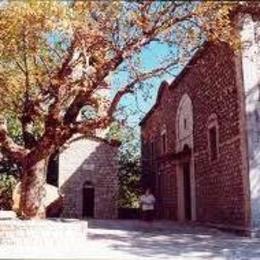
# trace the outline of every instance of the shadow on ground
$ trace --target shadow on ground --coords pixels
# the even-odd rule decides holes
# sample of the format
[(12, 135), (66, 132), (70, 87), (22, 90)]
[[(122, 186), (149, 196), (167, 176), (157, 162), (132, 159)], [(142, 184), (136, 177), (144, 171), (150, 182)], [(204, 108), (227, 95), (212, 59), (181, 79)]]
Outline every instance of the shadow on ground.
[(212, 259), (216, 258), (223, 259), (250, 259), (254, 258), (260, 259), (260, 240), (241, 237), (214, 229), (210, 229), (192, 225), (179, 225), (173, 222), (155, 223), (150, 227), (141, 222), (137, 221), (103, 221), (89, 220), (89, 230), (88, 239), (102, 243), (114, 250), (123, 252), (134, 257), (161, 259), (174, 259), (174, 257), (186, 257), (206, 259)]

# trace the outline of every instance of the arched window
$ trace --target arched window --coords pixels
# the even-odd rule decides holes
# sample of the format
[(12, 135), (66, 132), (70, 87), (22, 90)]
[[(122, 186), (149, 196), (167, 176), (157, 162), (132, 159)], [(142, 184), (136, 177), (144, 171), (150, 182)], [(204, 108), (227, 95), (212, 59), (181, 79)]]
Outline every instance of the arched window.
[(212, 161), (214, 161), (218, 159), (219, 149), (219, 130), (217, 116), (216, 114), (213, 114), (209, 117), (208, 122), (208, 147), (210, 159)]
[(167, 153), (167, 134), (166, 127), (164, 124), (163, 129), (161, 132), (161, 153), (162, 155), (166, 153)]
[(177, 152), (178, 152), (182, 151), (185, 145), (188, 145), (191, 150), (193, 147), (193, 109), (192, 102), (190, 98), (186, 93), (182, 97), (178, 107), (176, 118), (176, 148)]

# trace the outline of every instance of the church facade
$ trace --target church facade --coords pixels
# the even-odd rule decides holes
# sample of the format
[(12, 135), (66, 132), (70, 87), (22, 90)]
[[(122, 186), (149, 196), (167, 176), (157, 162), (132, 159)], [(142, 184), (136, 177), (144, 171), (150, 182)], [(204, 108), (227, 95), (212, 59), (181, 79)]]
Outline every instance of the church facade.
[(242, 41), (250, 43), (248, 47), (239, 53), (234, 52), (226, 43), (213, 43), (207, 42), (194, 56), (178, 76), (170, 83), (163, 81), (160, 87), (156, 103), (140, 123), (141, 129), (142, 151), (142, 168), (144, 185), (152, 187), (157, 198), (157, 217), (181, 221), (194, 221), (218, 227), (246, 232), (260, 226), (260, 86), (260, 16), (247, 13), (237, 16), (237, 25)]

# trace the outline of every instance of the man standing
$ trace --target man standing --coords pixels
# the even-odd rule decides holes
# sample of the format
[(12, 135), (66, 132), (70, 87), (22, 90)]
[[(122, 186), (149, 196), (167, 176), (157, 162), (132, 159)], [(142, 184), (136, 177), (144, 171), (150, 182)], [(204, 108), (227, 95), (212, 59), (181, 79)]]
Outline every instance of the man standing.
[(143, 220), (148, 221), (152, 221), (154, 218), (154, 207), (155, 201), (156, 201), (154, 196), (149, 188), (147, 188), (145, 192), (146, 193), (142, 195), (140, 199), (140, 203), (142, 211), (142, 214)]

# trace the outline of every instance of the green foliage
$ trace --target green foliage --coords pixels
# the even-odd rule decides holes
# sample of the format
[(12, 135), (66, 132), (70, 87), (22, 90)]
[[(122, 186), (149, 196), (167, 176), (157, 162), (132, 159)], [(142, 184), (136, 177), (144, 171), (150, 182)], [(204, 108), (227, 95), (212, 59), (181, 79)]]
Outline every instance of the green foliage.
[(5, 112), (4, 115), (7, 120), (8, 126), (8, 131), (10, 135), (16, 143), (21, 144), (22, 144), (23, 140), (22, 135), (22, 127), (20, 122), (18, 118), (17, 119), (17, 115), (13, 112), (7, 111), (9, 112)]
[(88, 106), (84, 106), (81, 111), (81, 115), (82, 119), (87, 120), (93, 119), (97, 118), (97, 113), (96, 109), (92, 108), (94, 107)]
[(120, 185), (119, 190), (119, 207), (124, 208), (135, 208), (139, 207), (139, 199), (141, 192), (140, 182), (141, 172), (139, 161), (140, 160), (131, 160), (129, 157), (121, 156), (120, 160), (119, 175), (119, 181)]
[(13, 209), (12, 208), (13, 201), (12, 200), (12, 192), (17, 182), (17, 180), (14, 176), (7, 173), (3, 173), (1, 174), (0, 175), (0, 209), (9, 210)]
[[(17, 117), (17, 115), (16, 114), (9, 111), (6, 111), (2, 112), (7, 120), (7, 125), (9, 133), (12, 138), (17, 144), (22, 145), (23, 143), (22, 131), (21, 124)], [(1, 155), (1, 147), (0, 150), (0, 175), (3, 173), (8, 172), (6, 173), (12, 174), (18, 171), (18, 166), (9, 160), (11, 159), (9, 158), (7, 158), (3, 155)]]
[(132, 127), (128, 125), (122, 125), (118, 122), (114, 122), (111, 126), (107, 135), (108, 140), (109, 139), (113, 139), (121, 142), (120, 151), (120, 158), (124, 157), (126, 159), (131, 161), (135, 160), (139, 160), (140, 156), (140, 140), (139, 135), (140, 137), (139, 131), (136, 127)]
[(121, 145), (119, 153), (119, 207), (124, 208), (134, 208), (139, 207), (139, 197), (141, 192), (140, 181), (141, 176), (140, 157), (140, 148), (139, 133), (136, 128), (132, 128), (129, 126), (122, 126), (116, 121), (111, 127), (108, 134), (108, 138), (117, 140), (121, 142)]

